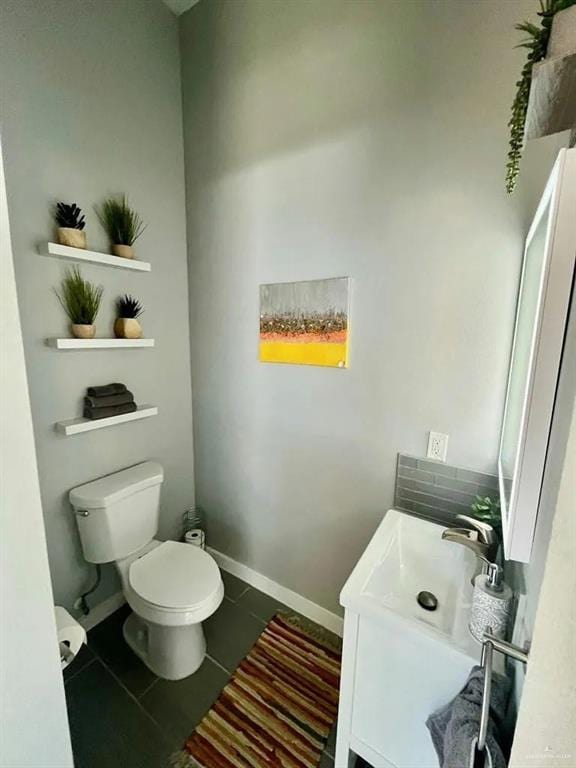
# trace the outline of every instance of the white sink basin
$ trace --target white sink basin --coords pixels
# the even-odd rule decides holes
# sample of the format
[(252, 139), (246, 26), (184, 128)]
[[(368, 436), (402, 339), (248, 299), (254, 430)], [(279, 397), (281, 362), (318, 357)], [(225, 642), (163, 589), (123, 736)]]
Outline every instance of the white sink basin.
[[(463, 686), (473, 665), (479, 663), (480, 647), (468, 630), (472, 596), (471, 578), (476, 570), (476, 559), (470, 551), (456, 544), (440, 539), (444, 526), (425, 521), (395, 510), (389, 510), (341, 592), (340, 600), (345, 609), (342, 676), (335, 768), (344, 768), (352, 751), (377, 768), (438, 768), (438, 760), (425, 724), (427, 717), (452, 699)], [(416, 598), (421, 591), (431, 592), (437, 598), (437, 609), (431, 613), (420, 606)]]
[[(363, 615), (393, 614), (403, 621), (413, 622), (421, 629), (432, 632), (440, 639), (476, 656), (478, 647), (471, 638), (467, 627), (469, 619), (472, 597), (471, 581), (477, 565), (475, 555), (463, 547), (440, 538), (445, 527), (395, 510), (389, 510), (384, 518), (341, 593), (341, 605)], [(418, 604), (417, 597), (421, 591), (431, 592), (439, 603), (435, 611), (427, 611)]]

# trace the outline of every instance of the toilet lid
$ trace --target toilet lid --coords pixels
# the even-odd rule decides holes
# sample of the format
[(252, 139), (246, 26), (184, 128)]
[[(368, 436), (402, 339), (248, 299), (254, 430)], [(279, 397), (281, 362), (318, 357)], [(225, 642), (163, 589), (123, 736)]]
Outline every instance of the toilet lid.
[(220, 572), (216, 563), (210, 555), (198, 547), (171, 541), (163, 543), (132, 563), (129, 570), (129, 579), (132, 589), (143, 599), (160, 607), (178, 610), (183, 610), (197, 607), (211, 597), (218, 588), (221, 581)]

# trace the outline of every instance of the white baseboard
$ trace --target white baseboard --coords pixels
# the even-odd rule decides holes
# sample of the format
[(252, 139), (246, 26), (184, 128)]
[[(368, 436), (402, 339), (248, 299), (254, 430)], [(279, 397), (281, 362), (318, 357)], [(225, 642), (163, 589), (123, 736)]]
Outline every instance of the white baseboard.
[(307, 598), (281, 585), (260, 573), (222, 553), (212, 548), (206, 548), (223, 570), (241, 579), (255, 588), (276, 599), (295, 611), (341, 637), (343, 633), (343, 618), (316, 604)]
[(82, 616), (76, 619), (79, 623), (87, 632), (107, 618), (126, 602), (125, 597), (121, 591), (112, 595), (93, 608), (87, 616)]

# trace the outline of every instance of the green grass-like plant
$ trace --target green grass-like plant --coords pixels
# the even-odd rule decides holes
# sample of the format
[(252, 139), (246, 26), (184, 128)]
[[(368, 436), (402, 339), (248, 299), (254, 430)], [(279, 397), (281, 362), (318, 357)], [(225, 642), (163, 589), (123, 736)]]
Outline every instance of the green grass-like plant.
[(516, 186), (523, 151), (525, 126), (532, 78), (533, 65), (545, 58), (549, 41), (553, 19), (556, 13), (576, 4), (576, 0), (540, 0), (540, 10), (537, 14), (540, 18), (540, 26), (527, 21), (515, 25), (515, 29), (528, 35), (517, 47), (522, 47), (528, 50), (527, 60), (522, 69), (519, 79), (516, 84), (517, 90), (512, 106), (510, 119), (508, 124), (510, 132), (508, 159), (506, 167), (506, 189), (508, 193), (513, 192)]
[(110, 244), (132, 246), (138, 237), (142, 234), (146, 227), (139, 215), (134, 209), (130, 208), (126, 195), (122, 195), (118, 197), (111, 197), (105, 200), (100, 208), (96, 209), (98, 217), (110, 240)]
[(62, 281), (60, 291), (54, 289), (62, 307), (73, 324), (82, 325), (92, 325), (98, 313), (101, 303), (103, 291), (103, 286), (96, 286), (82, 278), (79, 268), (75, 266), (67, 271)]
[(117, 318), (130, 318), (137, 319), (144, 311), (142, 304), (137, 299), (127, 294), (117, 299), (116, 304)]

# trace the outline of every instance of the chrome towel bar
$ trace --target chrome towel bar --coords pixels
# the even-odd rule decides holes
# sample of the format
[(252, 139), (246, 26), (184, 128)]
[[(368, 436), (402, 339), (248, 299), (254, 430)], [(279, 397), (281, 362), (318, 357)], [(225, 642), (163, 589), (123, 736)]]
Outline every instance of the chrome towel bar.
[(484, 677), (479, 734), (477, 744), (477, 751), (481, 753), (485, 751), (490, 713), (492, 680), (493, 652), (497, 651), (515, 660), (527, 664), (529, 656), (528, 652), (515, 645), (495, 637), (492, 633), (490, 627), (483, 634), (483, 643), (481, 665), (484, 670)]

